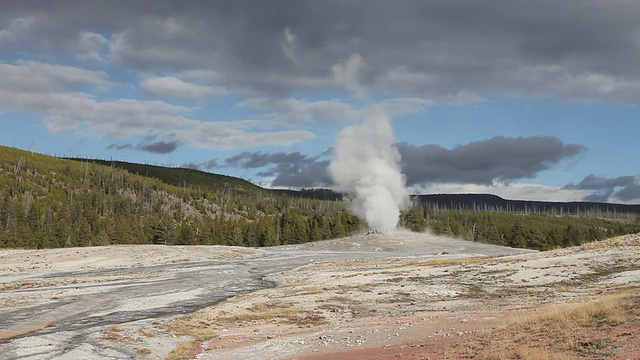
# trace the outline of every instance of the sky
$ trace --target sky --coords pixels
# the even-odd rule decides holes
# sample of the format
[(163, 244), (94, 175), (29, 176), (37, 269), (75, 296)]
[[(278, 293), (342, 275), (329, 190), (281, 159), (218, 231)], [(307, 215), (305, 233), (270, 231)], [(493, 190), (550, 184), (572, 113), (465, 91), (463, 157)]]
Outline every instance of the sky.
[(327, 170), (339, 130), (363, 122), (372, 107), (383, 109), (390, 120), (404, 178), (411, 193), (491, 193), (511, 199), (562, 201), (581, 200), (640, 204), (640, 65), (640, 1), (456, 1), (308, 0), (238, 1), (2, 0), (0, 8), (0, 144), (57, 156), (109, 159), (195, 169), (240, 177), (267, 187), (304, 188), (334, 186)]

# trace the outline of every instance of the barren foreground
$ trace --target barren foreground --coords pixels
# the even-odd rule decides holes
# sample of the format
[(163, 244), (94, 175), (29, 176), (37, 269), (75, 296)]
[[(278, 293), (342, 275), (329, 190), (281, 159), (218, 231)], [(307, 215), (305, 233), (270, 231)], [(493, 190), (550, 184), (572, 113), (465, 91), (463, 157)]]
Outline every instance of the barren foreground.
[(481, 358), (545, 358), (640, 359), (640, 325), (638, 304), (640, 297), (640, 234), (624, 236), (579, 247), (541, 253), (411, 233), (370, 235), (301, 245), (259, 249), (223, 247), (201, 247), (127, 246), (30, 251), (14, 250), (0, 251), (0, 359), (121, 359), (126, 358), (157, 359), (166, 357), (208, 359), (375, 359), (398, 358), (432, 359)]

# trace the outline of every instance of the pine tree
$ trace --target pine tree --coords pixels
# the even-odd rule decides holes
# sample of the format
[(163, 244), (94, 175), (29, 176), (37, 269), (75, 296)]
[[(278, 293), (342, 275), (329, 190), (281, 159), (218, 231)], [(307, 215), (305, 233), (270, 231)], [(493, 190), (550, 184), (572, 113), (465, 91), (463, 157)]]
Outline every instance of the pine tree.
[(527, 244), (527, 240), (523, 229), (521, 221), (517, 219), (514, 224), (510, 232), (509, 246), (517, 248), (526, 248)]

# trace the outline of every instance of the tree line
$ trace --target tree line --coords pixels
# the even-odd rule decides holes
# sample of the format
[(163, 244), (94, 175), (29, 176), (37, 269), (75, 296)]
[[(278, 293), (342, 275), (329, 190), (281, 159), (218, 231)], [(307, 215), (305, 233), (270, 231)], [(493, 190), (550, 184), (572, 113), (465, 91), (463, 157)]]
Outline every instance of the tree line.
[(556, 248), (572, 246), (620, 235), (640, 232), (640, 215), (632, 214), (634, 221), (622, 221), (618, 219), (610, 219), (571, 215), (560, 216), (551, 214), (510, 212), (482, 210), (438, 210), (427, 205), (417, 205), (402, 213), (400, 220), (400, 225), (415, 231), (423, 231), (427, 228), (434, 233), (456, 237), (479, 242), (522, 248), (527, 248), (539, 250), (548, 250)]

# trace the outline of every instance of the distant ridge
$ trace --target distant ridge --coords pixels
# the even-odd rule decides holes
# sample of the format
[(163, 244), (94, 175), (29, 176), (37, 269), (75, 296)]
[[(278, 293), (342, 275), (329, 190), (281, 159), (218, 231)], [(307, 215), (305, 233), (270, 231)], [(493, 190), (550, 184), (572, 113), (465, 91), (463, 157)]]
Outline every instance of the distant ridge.
[(189, 168), (171, 167), (147, 164), (134, 163), (122, 161), (94, 159), (74, 158), (67, 158), (65, 159), (83, 162), (88, 162), (100, 165), (119, 168), (127, 171), (131, 173), (160, 180), (168, 184), (180, 187), (185, 184), (194, 185), (199, 185), (205, 187), (218, 186), (220, 185), (238, 187), (243, 187), (247, 189), (257, 190), (262, 188), (246, 180), (236, 177), (217, 174)]
[(488, 194), (431, 194), (427, 195), (413, 195), (414, 203), (440, 208), (464, 210), (489, 210), (513, 212), (534, 213), (571, 214), (590, 213), (633, 213), (640, 214), (640, 204), (623, 204), (588, 202), (563, 202), (541, 201), (515, 200), (508, 200), (496, 195)]

